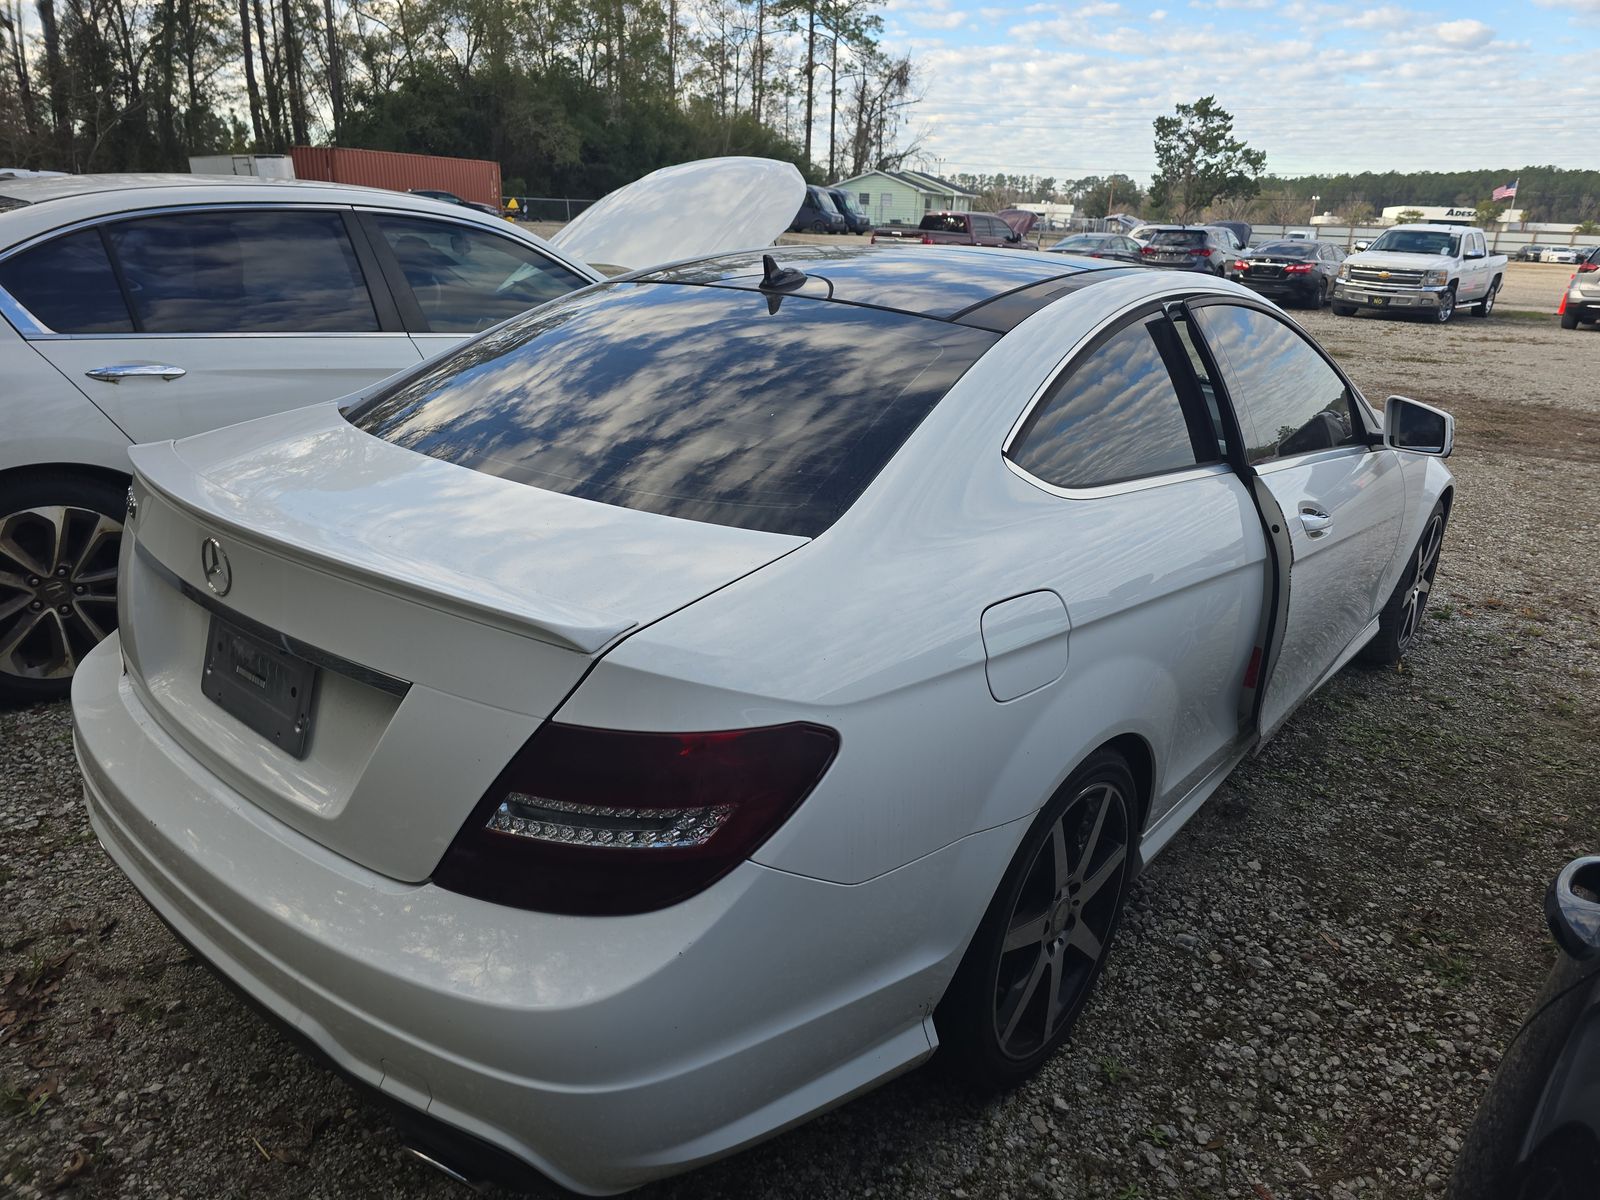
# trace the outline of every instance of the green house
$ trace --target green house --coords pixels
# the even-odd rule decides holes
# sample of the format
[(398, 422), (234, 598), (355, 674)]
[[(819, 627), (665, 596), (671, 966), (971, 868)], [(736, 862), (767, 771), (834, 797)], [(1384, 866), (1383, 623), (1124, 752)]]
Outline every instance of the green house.
[(915, 171), (887, 171), (873, 170), (831, 185), (850, 194), (865, 214), (876, 224), (917, 224), (924, 214), (937, 211), (970, 209), (978, 198), (976, 194), (938, 177)]

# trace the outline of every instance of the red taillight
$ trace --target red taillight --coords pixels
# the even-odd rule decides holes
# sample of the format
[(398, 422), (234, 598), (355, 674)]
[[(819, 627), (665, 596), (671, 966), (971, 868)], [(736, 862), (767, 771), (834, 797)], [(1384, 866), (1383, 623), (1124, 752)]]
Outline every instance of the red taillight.
[(1213, 249), (1209, 247), (1201, 247), (1199, 248), (1191, 248), (1188, 253), (1193, 256), (1204, 257), (1210, 257), (1213, 253)]
[(820, 779), (838, 750), (839, 738), (833, 730), (806, 723), (702, 733), (648, 733), (606, 730), (546, 722), (526, 744), (480, 802), (432, 874), (435, 885), (494, 903), (548, 912), (589, 915), (639, 913), (667, 907), (701, 891), (745, 860), (784, 822)]
[(1578, 272), (1593, 272), (1600, 269), (1600, 263), (1586, 262), (1578, 265)]
[(1156, 248), (1152, 246), (1142, 246), (1140, 252), (1142, 256), (1154, 256), (1157, 252)]
[(1304, 264), (1286, 264), (1283, 268), (1283, 274), (1310, 274), (1314, 269), (1312, 264), (1306, 263)]
[(1234, 262), (1234, 269), (1241, 272), (1248, 272), (1251, 264), (1248, 260), (1239, 259)]
[(921, 238), (921, 244), (928, 245), (934, 244), (934, 240), (929, 233), (924, 233)]

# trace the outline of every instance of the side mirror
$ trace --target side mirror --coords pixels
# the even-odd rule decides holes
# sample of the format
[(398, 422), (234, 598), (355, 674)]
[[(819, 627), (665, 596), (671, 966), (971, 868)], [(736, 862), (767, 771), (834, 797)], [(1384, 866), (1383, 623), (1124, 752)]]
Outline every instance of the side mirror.
[(1385, 405), (1384, 445), (1392, 449), (1447, 458), (1453, 450), (1453, 417), (1444, 411), (1401, 396), (1390, 396)]
[(1564, 868), (1546, 892), (1545, 913), (1548, 926), (1561, 949), (1572, 958), (1582, 961), (1600, 956), (1600, 855), (1575, 859)]
[(1020, 234), (1013, 232), (1005, 239), (1009, 243), (1019, 243), (1023, 240)]
[(1470, 250), (1465, 253), (1463, 257), (1467, 260), (1475, 260), (1485, 258), (1485, 253), (1474, 250)]
[(1359, 240), (1354, 242), (1354, 248), (1355, 252), (1364, 252), (1370, 247), (1370, 241), (1366, 240)]

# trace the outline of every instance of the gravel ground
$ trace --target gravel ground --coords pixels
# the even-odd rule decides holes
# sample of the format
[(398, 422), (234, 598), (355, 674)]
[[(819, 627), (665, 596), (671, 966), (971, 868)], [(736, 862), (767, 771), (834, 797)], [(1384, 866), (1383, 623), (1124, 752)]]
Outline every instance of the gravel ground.
[[(1398, 390), (1457, 412), (1459, 496), (1426, 633), (1402, 670), (1346, 670), (1234, 778), (1142, 878), (1109, 969), (1071, 1044), (1029, 1084), (1002, 1098), (972, 1096), (926, 1068), (750, 1152), (640, 1194), (649, 1197), (850, 1197), (1391, 1198), (1438, 1193), (1481, 1088), (1553, 956), (1538, 908), (1544, 884), (1567, 858), (1597, 846), (1596, 703), (1600, 414), (1592, 385), (1595, 335), (1562, 333), (1549, 322), (1463, 319), (1448, 328), (1311, 313), (1305, 319), (1375, 397)], [(0, 1194), (26, 1196), (452, 1197), (462, 1190), (405, 1159), (384, 1115), (300, 1054), (197, 964), (146, 910), (94, 841), (79, 801), (65, 704), (0, 713)]]

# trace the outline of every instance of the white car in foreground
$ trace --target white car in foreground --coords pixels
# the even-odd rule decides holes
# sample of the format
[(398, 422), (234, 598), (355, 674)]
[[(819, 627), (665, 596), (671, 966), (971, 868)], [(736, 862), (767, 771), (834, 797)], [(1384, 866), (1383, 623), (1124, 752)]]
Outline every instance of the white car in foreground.
[(734, 1151), (943, 1052), (987, 1084), (1017, 1081), (1061, 1045), (1104, 963), (1131, 880), (1249, 751), (1357, 652), (1393, 662), (1409, 645), (1429, 594), (1451, 496), (1449, 416), (1395, 397), (1380, 416), (1292, 320), (1232, 282), (1024, 251), (815, 247), (711, 258), (599, 285), (525, 315), (343, 407), (329, 403), (134, 452), (119, 631), (87, 657), (72, 686), (76, 741), (93, 828), (140, 892), (199, 954), (352, 1076), (411, 1110), (428, 1155), (465, 1175), (520, 1163), (585, 1193), (611, 1193)]
[(792, 164), (735, 157), (669, 167), (614, 193), (567, 225), (548, 243), (494, 216), (406, 193), (322, 183), (216, 176), (77, 176), (0, 182), (0, 699), (64, 697), (75, 665), (116, 623), (115, 567), (131, 443), (170, 439), (349, 394), (532, 307), (604, 278), (591, 263), (631, 267), (769, 242), (784, 228), (805, 186)]

